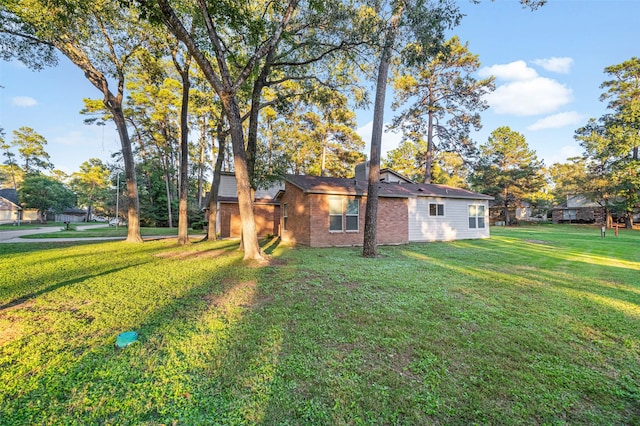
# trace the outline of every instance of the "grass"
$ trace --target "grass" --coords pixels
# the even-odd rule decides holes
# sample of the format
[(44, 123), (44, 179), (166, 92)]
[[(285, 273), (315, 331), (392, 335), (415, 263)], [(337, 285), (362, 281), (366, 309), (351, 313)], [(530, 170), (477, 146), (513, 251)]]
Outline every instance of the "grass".
[[(127, 237), (127, 230), (126, 226), (119, 226), (117, 229), (111, 226), (80, 230), (73, 229), (78, 224), (72, 224), (72, 230), (64, 230), (65, 226), (61, 226), (62, 231), (37, 234), (26, 235), (20, 238), (31, 239), (68, 238), (84, 238), (107, 237)], [(143, 227), (141, 230), (141, 236), (177, 236), (178, 232), (178, 228), (152, 228)], [(189, 235), (200, 235), (205, 232), (201, 230), (195, 230), (189, 229)]]
[[(243, 264), (235, 241), (203, 242), (181, 248), (166, 240), (133, 245), (122, 242), (86, 243), (0, 244), (0, 424), (417, 424), (640, 424), (640, 265), (640, 234), (628, 230), (601, 240), (598, 228), (571, 226), (493, 228), (491, 239), (380, 248), (382, 258), (363, 259), (359, 249), (293, 249), (270, 241), (271, 262), (267, 265)], [(123, 349), (113, 347), (118, 332), (138, 330), (141, 341)]]

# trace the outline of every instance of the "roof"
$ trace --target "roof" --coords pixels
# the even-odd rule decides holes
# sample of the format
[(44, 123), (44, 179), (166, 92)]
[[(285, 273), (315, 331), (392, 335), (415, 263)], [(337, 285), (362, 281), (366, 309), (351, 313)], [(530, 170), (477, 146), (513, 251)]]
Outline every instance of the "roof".
[(1, 197), (13, 203), (14, 204), (18, 205), (18, 198), (17, 191), (14, 189), (10, 188), (6, 188), (4, 189), (0, 189), (0, 197)]
[(565, 210), (569, 209), (590, 208), (601, 208), (602, 206), (596, 202), (589, 200), (585, 195), (581, 194), (567, 196), (567, 201), (552, 208), (552, 210)]
[[(440, 198), (454, 198), (491, 200), (493, 197), (477, 193), (467, 190), (443, 185), (433, 184), (419, 184), (379, 182), (379, 196), (387, 198), (439, 197)], [(315, 194), (352, 195), (362, 196), (367, 194), (368, 180), (357, 179), (295, 175), (287, 175), (286, 180), (306, 193)]]

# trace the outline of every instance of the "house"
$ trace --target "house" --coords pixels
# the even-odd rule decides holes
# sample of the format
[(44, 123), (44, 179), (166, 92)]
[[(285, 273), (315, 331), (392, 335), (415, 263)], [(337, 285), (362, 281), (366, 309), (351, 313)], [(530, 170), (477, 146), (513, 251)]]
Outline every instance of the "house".
[[(411, 183), (407, 178), (394, 181), (381, 181), (379, 191), (377, 234), (378, 244), (404, 244), (410, 242), (424, 242), (482, 238), (489, 238), (488, 202), (492, 197), (461, 189), (440, 185)], [(355, 179), (291, 175), (285, 178), (285, 188), (277, 195), (281, 208), (281, 224), (280, 235), (283, 241), (315, 247), (362, 245), (368, 181), (364, 179)]]
[[(241, 225), (237, 194), (235, 174), (228, 172), (222, 172), (218, 193), (218, 202), (217, 233), (222, 238), (239, 238), (241, 235)], [(277, 235), (280, 223), (280, 206), (279, 201), (275, 199), (276, 194), (283, 189), (283, 184), (276, 184), (266, 189), (260, 189), (256, 191), (254, 201), (254, 215), (258, 236)]]
[(589, 200), (585, 195), (579, 194), (577, 195), (568, 195), (566, 202), (552, 209), (552, 220), (554, 224), (561, 223), (595, 223), (600, 224), (605, 222), (604, 210), (602, 206), (596, 202)]
[(60, 212), (55, 214), (54, 219), (55, 222), (63, 222), (72, 223), (85, 222), (87, 218), (87, 210), (82, 209), (78, 208), (67, 208)]
[(5, 223), (13, 223), (19, 221), (21, 218), (20, 214), (22, 209), (18, 204), (18, 200), (17, 193), (14, 189), (0, 189), (0, 224)]

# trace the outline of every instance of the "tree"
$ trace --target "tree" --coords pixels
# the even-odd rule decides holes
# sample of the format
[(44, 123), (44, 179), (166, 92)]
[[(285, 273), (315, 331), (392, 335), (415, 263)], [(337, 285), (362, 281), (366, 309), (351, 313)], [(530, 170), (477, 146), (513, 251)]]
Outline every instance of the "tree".
[[(297, 174), (304, 174), (320, 176), (348, 177), (353, 175), (354, 165), (366, 159), (361, 152), (364, 147), (364, 142), (356, 132), (355, 113), (349, 108), (347, 97), (337, 91), (319, 87), (316, 93), (292, 104), (295, 105), (290, 112), (284, 114), (284, 118), (274, 125), (268, 120), (275, 130), (273, 136), (285, 155), (290, 170)], [(268, 153), (273, 160), (274, 153)]]
[(14, 136), (13, 141), (13, 145), (17, 147), (19, 154), (23, 161), (22, 169), (26, 174), (45, 171), (53, 169), (53, 164), (49, 162), (51, 156), (43, 149), (47, 143), (46, 139), (41, 135), (35, 132), (32, 128), (26, 127), (22, 127), (13, 131)]
[[(391, 14), (388, 24), (382, 24), (383, 28), (381, 42), (378, 46), (379, 61), (377, 72), (370, 155), (363, 249), (363, 257), (377, 257), (377, 212), (380, 169), (382, 132), (383, 128), (386, 87), (392, 55), (398, 45), (411, 45), (415, 54), (416, 46), (422, 51), (419, 55), (406, 55), (407, 64), (414, 64), (424, 60), (427, 55), (432, 54), (439, 49), (444, 38), (444, 29), (456, 26), (461, 17), (458, 8), (445, 0), (440, 0), (434, 5), (428, 2), (419, 0), (414, 3), (406, 0), (391, 1), (390, 8)], [(405, 32), (400, 31), (405, 28)]]
[(519, 206), (522, 202), (531, 198), (545, 186), (544, 176), (542, 172), (543, 163), (538, 159), (535, 151), (530, 150), (523, 135), (505, 126), (494, 130), (486, 143), (480, 146), (480, 158), (470, 178), (473, 189), (479, 192), (494, 196), (497, 202), (502, 204), (506, 225), (510, 224), (509, 208)]
[(614, 112), (612, 119), (608, 121), (612, 131), (616, 132), (617, 142), (626, 145), (631, 152), (631, 160), (638, 160), (638, 153), (640, 141), (640, 58), (632, 57), (631, 59), (622, 63), (604, 68), (605, 72), (614, 78), (602, 83), (601, 87), (608, 90), (601, 95), (600, 100), (609, 100), (608, 108)]
[(479, 80), (472, 76), (480, 66), (478, 56), (470, 53), (467, 44), (462, 45), (457, 37), (453, 37), (444, 44), (442, 51), (438, 53), (426, 64), (416, 63), (401, 67), (394, 73), (393, 82), (395, 96), (394, 109), (406, 107), (393, 121), (393, 127), (402, 130), (404, 136), (416, 142), (426, 139), (427, 147), (425, 155), (423, 181), (430, 184), (432, 177), (432, 165), (435, 151), (457, 152), (461, 158), (470, 159), (475, 153), (476, 147), (469, 139), (470, 128), (481, 129), (480, 112), (489, 107), (483, 96), (495, 89), (493, 77), (487, 79)]
[(110, 172), (107, 166), (99, 159), (92, 158), (80, 164), (80, 171), (73, 174), (71, 180), (71, 187), (77, 195), (79, 204), (87, 207), (87, 221), (92, 219), (95, 204), (104, 204), (108, 200), (110, 193)]
[(17, 190), (19, 181), (21, 177), (23, 172), (16, 163), (16, 154), (11, 151), (12, 145), (5, 141), (4, 134), (5, 136), (4, 129), (0, 128), (0, 149), (2, 150), (2, 154), (5, 158), (3, 170), (3, 175), (7, 176), (3, 180), (7, 179), (7, 177), (11, 181), (13, 188)]
[[(126, 122), (122, 107), (125, 83), (125, 70), (134, 52), (140, 48), (146, 35), (140, 26), (137, 14), (120, 7), (120, 3), (107, 0), (61, 0), (54, 2), (43, 0), (36, 0), (29, 2), (14, 0), (6, 0), (0, 7), (0, 15), (13, 22), (13, 27), (0, 26), (0, 31), (8, 41), (22, 41), (45, 47), (48, 53), (53, 48), (64, 55), (75, 65), (83, 71), (86, 78), (102, 93), (104, 106), (108, 109), (115, 124), (120, 138), (125, 168), (128, 197), (128, 229), (127, 242), (143, 242), (140, 234), (138, 193), (134, 159)], [(14, 56), (29, 65), (33, 64), (33, 56), (16, 53)], [(111, 82), (115, 82), (116, 90), (112, 90)]]
[[(151, 15), (160, 16), (171, 32), (185, 45), (221, 101), (227, 118), (232, 148), (245, 255), (245, 259), (259, 259), (263, 257), (258, 243), (253, 211), (253, 171), (257, 150), (257, 120), (261, 106), (262, 91), (265, 87), (278, 85), (290, 80), (319, 80), (318, 75), (308, 75), (304, 73), (309, 64), (320, 61), (328, 55), (341, 49), (344, 44), (335, 30), (338, 22), (347, 22), (350, 17), (341, 1), (305, 2), (298, 0), (289, 0), (285, 2), (209, 2), (201, 0), (190, 10), (184, 3), (156, 0), (158, 10), (153, 9), (151, 1), (142, 1)], [(249, 131), (245, 139), (242, 108), (245, 103), (249, 108)], [(193, 33), (187, 30), (184, 21), (199, 25)], [(282, 72), (273, 82), (267, 78), (274, 75), (275, 70)], [(294, 69), (299, 70), (295, 73), (285, 72)], [(322, 25), (314, 25), (321, 18)], [(322, 34), (325, 42), (319, 42)]]
[(383, 167), (391, 169), (407, 177), (412, 180), (417, 182), (424, 179), (424, 163), (426, 156), (427, 144), (422, 138), (415, 141), (405, 139), (400, 142), (397, 148), (388, 151), (386, 156), (382, 162)]
[(584, 148), (589, 169), (588, 190), (592, 198), (601, 203), (607, 211), (612, 210), (624, 218), (627, 227), (632, 227), (634, 210), (640, 205), (640, 161), (638, 154), (640, 143), (640, 58), (634, 57), (627, 61), (605, 68), (605, 72), (613, 78), (604, 82), (600, 87), (608, 90), (601, 95), (601, 101), (609, 101), (607, 106), (610, 111), (598, 120), (591, 118), (587, 125), (577, 130), (575, 136)]
[(573, 157), (567, 159), (566, 163), (556, 163), (549, 167), (548, 171), (550, 179), (552, 183), (552, 188), (551, 193), (556, 203), (561, 203), (567, 201), (567, 196), (584, 193), (586, 188), (590, 183), (587, 177), (587, 163), (583, 157)]
[(47, 212), (59, 213), (62, 209), (75, 206), (75, 194), (67, 188), (60, 182), (52, 178), (39, 174), (26, 174), (21, 190), (19, 192), (19, 198), (21, 203), (24, 207), (37, 209), (39, 216), (42, 221), (47, 221)]
[[(459, 10), (453, 3), (443, 0), (431, 2), (423, 1), (395, 0), (390, 3), (389, 7), (374, 7), (376, 17), (381, 12), (391, 11), (391, 17), (383, 27), (381, 43), (377, 44), (379, 63), (377, 70), (376, 93), (374, 108), (368, 187), (363, 250), (363, 257), (377, 257), (377, 212), (380, 157), (386, 87), (390, 62), (395, 46), (409, 46), (410, 48), (399, 53), (406, 65), (424, 63), (440, 50), (444, 37), (445, 29), (454, 27), (462, 19)], [(534, 9), (544, 4), (547, 0), (519, 0), (522, 5)], [(405, 27), (408, 31), (402, 32)]]

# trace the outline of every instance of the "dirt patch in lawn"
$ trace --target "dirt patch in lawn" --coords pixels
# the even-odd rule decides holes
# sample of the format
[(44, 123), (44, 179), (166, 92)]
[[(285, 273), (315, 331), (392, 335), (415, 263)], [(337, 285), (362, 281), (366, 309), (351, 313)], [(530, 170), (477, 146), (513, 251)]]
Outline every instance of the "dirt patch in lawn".
[(548, 245), (552, 245), (553, 243), (549, 241), (540, 240), (532, 239), (525, 239), (524, 241), (528, 243), (535, 244)]
[(226, 250), (222, 250), (217, 250), (190, 251), (177, 251), (165, 252), (154, 255), (159, 258), (168, 259), (180, 259), (178, 260), (191, 259), (216, 258), (228, 252)]

